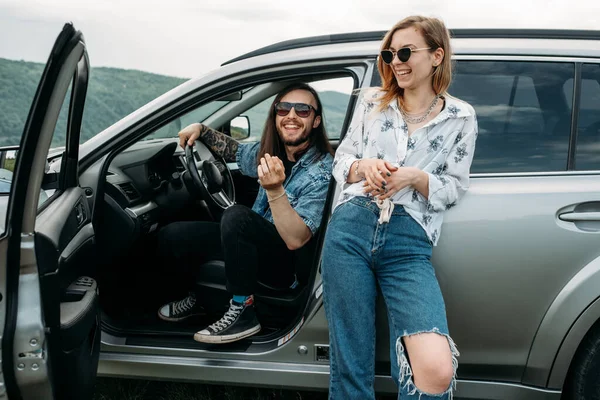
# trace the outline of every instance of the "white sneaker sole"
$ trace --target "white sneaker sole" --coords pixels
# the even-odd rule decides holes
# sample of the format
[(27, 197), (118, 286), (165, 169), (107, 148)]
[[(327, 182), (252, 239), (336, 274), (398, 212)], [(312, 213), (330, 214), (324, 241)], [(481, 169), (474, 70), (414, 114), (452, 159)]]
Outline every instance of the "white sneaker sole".
[(230, 335), (201, 335), (198, 333), (194, 334), (194, 340), (198, 342), (204, 343), (217, 344), (234, 342), (253, 335), (257, 333), (262, 329), (260, 324), (247, 330), (236, 334)]

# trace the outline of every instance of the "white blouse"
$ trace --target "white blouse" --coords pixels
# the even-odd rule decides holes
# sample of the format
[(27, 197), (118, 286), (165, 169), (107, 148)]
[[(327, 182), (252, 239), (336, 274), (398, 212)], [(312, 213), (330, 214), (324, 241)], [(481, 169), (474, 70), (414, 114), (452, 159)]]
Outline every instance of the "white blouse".
[(403, 206), (408, 213), (424, 228), (433, 245), (437, 245), (443, 220), (443, 211), (452, 208), (467, 190), (469, 185), (469, 175), (477, 134), (477, 123), (475, 111), (469, 104), (447, 95), (445, 97), (445, 107), (437, 116), (422, 127), (417, 129), (409, 137), (408, 128), (394, 100), (382, 113), (377, 110), (382, 92), (378, 90), (369, 90), (360, 99), (348, 131), (337, 149), (333, 166), (333, 176), (341, 187), (341, 192), (336, 207), (356, 196), (367, 196), (363, 191), (363, 181), (351, 184), (346, 182), (352, 164), (359, 159), (377, 158), (385, 160), (398, 167), (407, 166), (416, 167), (429, 174), (429, 195), (428, 199), (412, 187), (406, 187), (390, 198), (392, 202)]

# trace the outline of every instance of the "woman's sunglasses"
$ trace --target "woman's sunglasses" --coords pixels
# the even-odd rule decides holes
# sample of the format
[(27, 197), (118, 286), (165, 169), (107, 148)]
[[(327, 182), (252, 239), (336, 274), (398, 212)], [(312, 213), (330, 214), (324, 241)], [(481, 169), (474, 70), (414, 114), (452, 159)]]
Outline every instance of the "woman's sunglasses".
[(313, 110), (317, 111), (312, 105), (303, 103), (279, 102), (275, 104), (275, 110), (278, 116), (287, 116), (293, 107), (297, 116), (303, 118), (307, 118), (310, 114), (312, 109)]
[(412, 49), (408, 47), (400, 49), (396, 51), (390, 50), (382, 50), (380, 53), (382, 60), (387, 64), (391, 64), (396, 55), (401, 62), (406, 62), (410, 59), (412, 52), (432, 49), (430, 48), (424, 48)]

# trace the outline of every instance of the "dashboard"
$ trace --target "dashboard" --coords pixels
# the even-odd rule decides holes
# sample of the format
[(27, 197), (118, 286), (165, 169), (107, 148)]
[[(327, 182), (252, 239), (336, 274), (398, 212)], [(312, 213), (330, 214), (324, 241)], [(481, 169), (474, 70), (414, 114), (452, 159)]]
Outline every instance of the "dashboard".
[[(170, 222), (181, 220), (214, 220), (215, 216), (210, 207), (196, 192), (188, 190), (189, 182), (186, 161), (184, 151), (179, 145), (178, 138), (144, 140), (136, 143), (119, 154), (112, 160), (106, 173), (104, 202), (97, 221), (106, 250), (111, 252), (127, 248), (137, 240), (156, 231)], [(229, 176), (223, 190), (233, 194), (230, 198), (234, 198), (233, 185), (228, 167), (237, 171), (237, 164), (233, 163), (226, 165), (215, 157), (208, 148), (200, 142), (196, 142), (193, 152), (197, 167), (202, 159), (212, 161), (223, 177)], [(255, 179), (249, 178), (253, 185), (258, 186)], [(206, 183), (204, 175), (200, 173), (200, 178)]]
[[(141, 234), (154, 232), (158, 227), (161, 219), (167, 219), (179, 210), (183, 208), (193, 200), (183, 183), (182, 175), (186, 169), (183, 150), (179, 146), (177, 140), (167, 139), (138, 142), (117, 156), (110, 164), (106, 177), (106, 193), (109, 198), (108, 202), (112, 210), (112, 214), (119, 213), (126, 213), (115, 218), (126, 221), (116, 226), (131, 226), (128, 219), (135, 225), (135, 230)], [(194, 157), (199, 159), (198, 151), (194, 149)]]
[(141, 142), (115, 157), (108, 170), (106, 180), (112, 190), (111, 195), (116, 195), (115, 199), (120, 204), (127, 207), (134, 205), (144, 200), (148, 200), (154, 197), (156, 193), (161, 191), (170, 182), (178, 181), (178, 177), (185, 169), (181, 153), (176, 153), (177, 143), (153, 143), (145, 144)]

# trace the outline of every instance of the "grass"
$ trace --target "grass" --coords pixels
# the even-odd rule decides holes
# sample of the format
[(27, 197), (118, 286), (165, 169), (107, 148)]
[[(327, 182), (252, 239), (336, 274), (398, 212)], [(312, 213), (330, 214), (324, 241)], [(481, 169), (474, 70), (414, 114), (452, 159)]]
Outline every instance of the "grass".
[[(193, 383), (182, 383), (155, 381), (107, 378), (98, 378), (94, 400), (327, 400), (327, 392), (313, 392), (277, 389), (265, 389), (197, 384)], [(395, 399), (395, 396), (378, 397), (379, 400)]]
[(104, 378), (99, 378), (97, 384), (94, 400), (211, 400), (215, 399), (224, 400), (240, 400), (244, 399), (261, 400), (327, 400), (327, 392), (305, 392), (277, 389), (265, 389), (184, 383), (139, 380)]
[(3, 168), (4, 168), (10, 171), (14, 171), (15, 159), (6, 159)]

